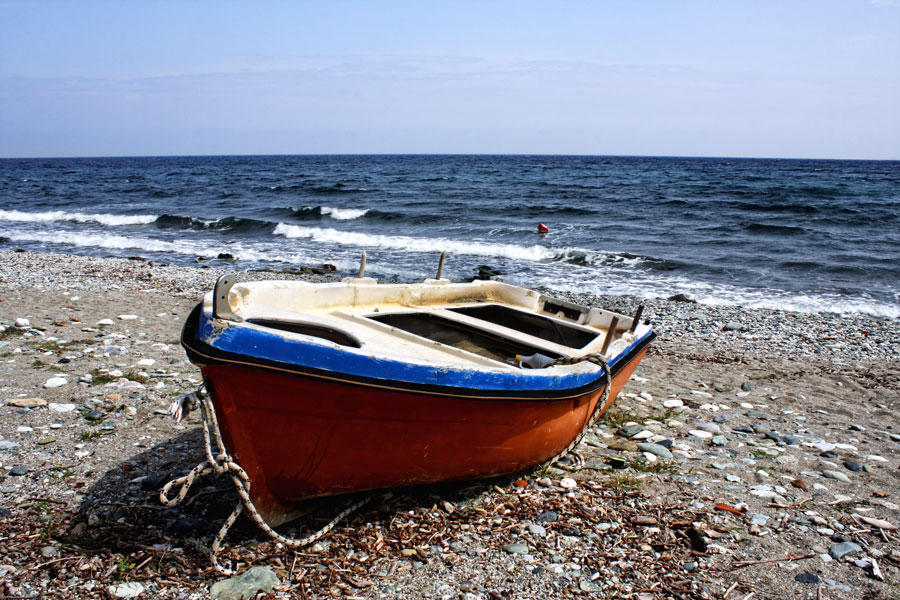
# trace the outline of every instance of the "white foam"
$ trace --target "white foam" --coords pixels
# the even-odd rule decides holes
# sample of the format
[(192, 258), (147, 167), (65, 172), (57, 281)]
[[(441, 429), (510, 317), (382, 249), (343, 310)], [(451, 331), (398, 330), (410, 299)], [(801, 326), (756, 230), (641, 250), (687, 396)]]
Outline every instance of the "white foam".
[(357, 219), (365, 215), (369, 209), (345, 209), (323, 206), (321, 209), (321, 214), (326, 215), (335, 220), (352, 220)]
[(443, 249), (452, 254), (511, 258), (519, 260), (538, 261), (553, 259), (557, 253), (551, 248), (543, 246), (519, 246), (511, 244), (500, 244), (480, 242), (472, 242), (439, 238), (419, 238), (407, 236), (393, 236), (345, 231), (328, 228), (304, 227), (279, 223), (273, 231), (275, 235), (291, 238), (305, 238), (321, 243), (338, 244), (418, 252), (432, 252)]
[(63, 211), (27, 212), (12, 210), (0, 210), (0, 220), (4, 221), (25, 222), (32, 222), (36, 223), (66, 221), (83, 223), (94, 222), (109, 226), (148, 224), (153, 222), (159, 217), (155, 215), (123, 215), (109, 214), (71, 213)]

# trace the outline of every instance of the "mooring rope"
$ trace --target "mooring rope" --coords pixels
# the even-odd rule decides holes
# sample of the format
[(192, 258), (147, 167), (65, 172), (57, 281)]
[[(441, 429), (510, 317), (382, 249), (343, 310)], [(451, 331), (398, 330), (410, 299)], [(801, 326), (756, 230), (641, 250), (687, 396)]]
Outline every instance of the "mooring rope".
[[(237, 571), (223, 566), (218, 562), (217, 555), (228, 532), (242, 512), (246, 510), (249, 517), (272, 539), (288, 547), (296, 548), (306, 546), (319, 540), (330, 532), (342, 519), (365, 504), (369, 499), (368, 497), (356, 502), (342, 511), (326, 525), (318, 530), (299, 538), (292, 538), (281, 535), (266, 523), (252, 501), (250, 495), (250, 479), (248, 475), (227, 452), (218, 425), (217, 419), (210, 398), (202, 384), (195, 392), (184, 396), (170, 406), (170, 412), (179, 420), (191, 401), (199, 403), (203, 425), (202, 429), (207, 457), (205, 462), (201, 462), (185, 475), (169, 482), (162, 488), (159, 498), (164, 505), (174, 507), (184, 500), (190, 488), (198, 478), (211, 473), (226, 474), (230, 477), (240, 498), (238, 503), (218, 532), (210, 548), (210, 556), (212, 564), (217, 571), (226, 575), (233, 575)], [(172, 500), (167, 496), (175, 486), (181, 486), (178, 493)], [(212, 436), (215, 440), (218, 452), (213, 455)]]
[[(223, 566), (219, 563), (217, 555), (228, 532), (242, 512), (246, 511), (249, 517), (272, 539), (288, 547), (294, 548), (303, 547), (318, 541), (335, 528), (340, 521), (369, 501), (369, 497), (363, 498), (342, 511), (327, 524), (316, 531), (299, 538), (290, 538), (278, 533), (263, 519), (250, 496), (250, 477), (226, 450), (219, 428), (214, 408), (205, 386), (201, 385), (196, 391), (181, 397), (168, 410), (179, 422), (194, 401), (200, 406), (206, 459), (190, 470), (186, 475), (169, 481), (160, 492), (159, 499), (165, 506), (174, 507), (183, 501), (191, 487), (197, 479), (211, 473), (226, 474), (231, 478), (240, 500), (219, 530), (210, 547), (210, 557), (213, 568), (226, 575), (233, 575), (237, 571)], [(605, 387), (593, 411), (578, 434), (568, 446), (544, 464), (549, 468), (568, 455), (574, 458), (574, 465), (559, 464), (560, 468), (571, 471), (579, 470), (584, 465), (584, 458), (574, 450), (581, 442), (588, 429), (595, 424), (609, 397), (611, 385), (611, 377), (609, 365), (599, 354), (593, 354), (580, 357), (570, 357), (557, 359), (545, 366), (569, 365), (588, 362), (599, 365), (603, 370), (606, 381)], [(169, 492), (179, 486), (177, 495), (170, 499)], [(217, 453), (213, 452), (212, 439), (215, 439)]]
[(607, 361), (599, 354), (590, 354), (579, 357), (563, 357), (548, 363), (547, 367), (561, 365), (570, 365), (585, 362), (590, 362), (601, 367), (606, 381), (604, 389), (593, 411), (578, 434), (568, 446), (545, 463), (546, 468), (553, 466), (568, 455), (573, 459), (573, 465), (567, 465), (562, 463), (557, 466), (570, 472), (580, 470), (584, 464), (584, 459), (575, 449), (582, 441), (588, 429), (596, 423), (606, 404), (610, 394), (611, 384), (611, 372)]

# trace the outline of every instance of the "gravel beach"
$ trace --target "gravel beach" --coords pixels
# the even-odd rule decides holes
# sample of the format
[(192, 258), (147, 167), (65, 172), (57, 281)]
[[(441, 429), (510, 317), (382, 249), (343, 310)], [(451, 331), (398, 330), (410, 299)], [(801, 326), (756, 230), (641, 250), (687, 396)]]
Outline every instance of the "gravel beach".
[[(200, 462), (204, 452), (196, 413), (179, 425), (165, 413), (170, 402), (200, 384), (199, 370), (187, 361), (178, 341), (184, 317), (224, 270), (154, 265), (145, 261), (1, 251), (0, 264), (0, 598), (242, 598), (430, 598), (453, 599), (542, 598), (899, 598), (900, 591), (900, 322), (857, 315), (809, 314), (701, 305), (687, 299), (659, 301), (550, 292), (565, 299), (631, 313), (641, 304), (660, 336), (608, 415), (589, 432), (579, 450), (587, 464), (578, 472), (544, 468), (495, 480), (392, 491), (390, 498), (379, 494), (321, 541), (297, 551), (281, 547), (241, 520), (226, 539), (221, 561), (240, 568), (239, 578), (226, 578), (211, 568), (208, 546), (238, 498), (225, 478), (205, 476), (177, 509), (159, 503), (158, 488)], [(298, 535), (324, 524), (346, 504), (340, 498), (313, 505), (310, 516), (285, 528)], [(262, 272), (242, 274), (244, 278), (296, 277)]]

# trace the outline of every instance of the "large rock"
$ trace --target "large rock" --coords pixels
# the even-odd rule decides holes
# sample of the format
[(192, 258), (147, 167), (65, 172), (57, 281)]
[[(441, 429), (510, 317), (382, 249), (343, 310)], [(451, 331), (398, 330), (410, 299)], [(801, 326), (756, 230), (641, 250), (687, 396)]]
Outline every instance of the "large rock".
[(210, 589), (210, 597), (216, 600), (248, 600), (260, 592), (272, 593), (274, 586), (280, 584), (280, 580), (271, 569), (264, 567), (254, 567), (238, 576), (216, 582)]

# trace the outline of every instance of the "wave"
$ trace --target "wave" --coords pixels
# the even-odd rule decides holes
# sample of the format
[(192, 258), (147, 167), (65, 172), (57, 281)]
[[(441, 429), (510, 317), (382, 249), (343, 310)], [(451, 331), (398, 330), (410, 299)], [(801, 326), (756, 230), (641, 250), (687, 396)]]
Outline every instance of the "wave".
[(37, 223), (60, 222), (97, 223), (108, 226), (118, 226), (148, 224), (157, 220), (158, 215), (123, 215), (99, 213), (99, 214), (58, 211), (32, 212), (26, 212), (14, 210), (0, 210), (0, 221), (29, 222)]
[(527, 246), (486, 242), (458, 240), (443, 238), (423, 238), (407, 236), (396, 236), (344, 231), (328, 228), (303, 227), (280, 223), (273, 230), (274, 235), (290, 238), (305, 238), (319, 243), (336, 244), (416, 252), (446, 251), (450, 254), (522, 260), (533, 262), (563, 262), (578, 266), (611, 266), (630, 267), (644, 262), (646, 258), (624, 253), (614, 253), (578, 248), (560, 248), (538, 245)]
[(226, 230), (234, 232), (241, 232), (256, 231), (270, 228), (276, 224), (269, 221), (238, 217), (225, 217), (217, 219), (205, 219), (176, 215), (164, 214), (155, 220), (154, 225), (161, 229), (219, 230)]
[(778, 225), (773, 225), (761, 223), (748, 223), (743, 228), (744, 230), (752, 233), (761, 234), (795, 235), (806, 233), (807, 230), (801, 227)]
[(367, 188), (357, 187), (352, 187), (340, 182), (332, 184), (310, 183), (287, 185), (270, 185), (265, 188), (265, 192), (278, 194), (287, 193), (301, 193), (313, 195), (336, 195), (365, 193), (371, 191)]

